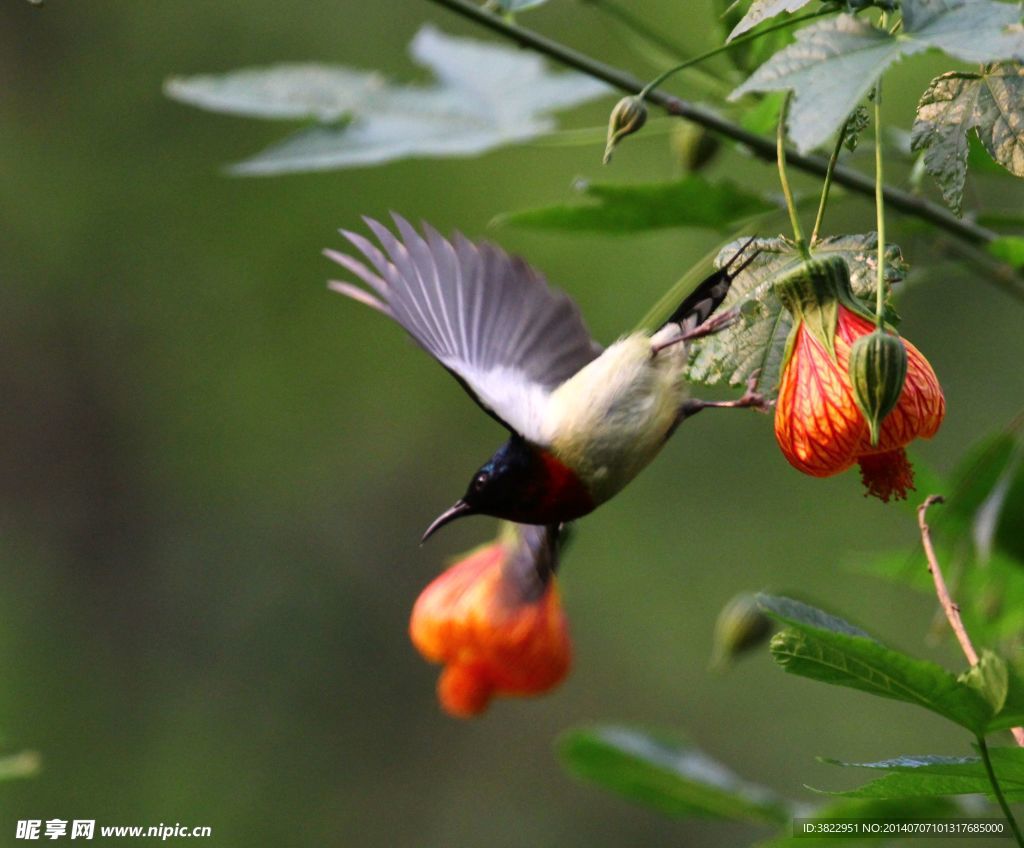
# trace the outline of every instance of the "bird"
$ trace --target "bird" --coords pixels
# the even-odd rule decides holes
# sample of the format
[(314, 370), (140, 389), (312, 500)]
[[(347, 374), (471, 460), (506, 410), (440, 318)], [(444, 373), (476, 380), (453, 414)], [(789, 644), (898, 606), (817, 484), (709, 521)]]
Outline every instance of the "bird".
[(363, 220), (380, 245), (351, 230), (338, 231), (362, 257), (328, 248), (323, 253), (362, 283), (331, 280), (328, 288), (368, 306), (397, 323), (456, 379), (481, 409), (508, 431), (508, 438), (473, 475), (463, 496), (428, 525), (421, 544), (449, 522), (478, 513), (524, 524), (557, 527), (590, 513), (622, 490), (655, 457), (682, 421), (707, 407), (765, 407), (766, 400), (751, 385), (738, 400), (710, 402), (689, 397), (683, 374), (687, 364), (686, 341), (716, 332), (737, 318), (734, 312), (712, 316), (725, 297), (733, 280), (757, 255), (756, 250), (742, 258), (754, 238), (742, 245), (725, 265), (704, 279), (657, 330), (632, 332), (604, 348), (592, 339), (576, 304), (524, 260), (487, 241), (474, 242), (457, 231), (450, 240), (424, 222), (419, 233), (403, 216), (392, 213), (396, 231), (367, 216)]

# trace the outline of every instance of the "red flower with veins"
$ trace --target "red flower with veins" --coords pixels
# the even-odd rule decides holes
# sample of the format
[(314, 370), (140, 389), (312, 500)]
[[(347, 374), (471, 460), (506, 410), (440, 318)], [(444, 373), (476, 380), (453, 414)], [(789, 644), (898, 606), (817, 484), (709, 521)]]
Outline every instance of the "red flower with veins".
[(872, 445), (868, 423), (856, 402), (849, 372), (850, 349), (859, 337), (875, 332), (875, 323), (854, 300), (845, 263), (837, 257), (827, 260), (812, 260), (776, 284), (780, 297), (797, 320), (788, 343), (775, 414), (775, 436), (787, 460), (797, 469), (812, 476), (825, 477), (838, 474), (858, 462), (867, 493), (883, 500), (904, 498), (913, 485), (913, 472), (903, 447), (916, 438), (931, 438), (938, 430), (945, 412), (944, 398), (935, 373), (923, 355), (911, 343), (901, 339), (907, 354), (906, 378), (897, 402), (881, 423), (877, 445)]
[(505, 523), (497, 540), (473, 550), (429, 584), (416, 601), (410, 621), (410, 636), (417, 649), (427, 660), (445, 665), (438, 681), (438, 697), (443, 708), (453, 716), (468, 717), (483, 713), (494, 695), (534, 695), (550, 690), (564, 679), (570, 666), (572, 648), (554, 577), (558, 545), (545, 528)]

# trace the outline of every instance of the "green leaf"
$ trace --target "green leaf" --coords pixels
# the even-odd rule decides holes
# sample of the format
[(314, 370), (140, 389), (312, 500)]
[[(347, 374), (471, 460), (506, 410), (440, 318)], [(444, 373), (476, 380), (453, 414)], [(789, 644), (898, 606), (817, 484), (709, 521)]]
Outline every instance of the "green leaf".
[[(887, 799), (913, 797), (976, 794), (991, 795), (992, 789), (982, 760), (978, 757), (904, 756), (882, 761), (867, 763), (854, 763), (831, 760), (824, 761), (838, 766), (889, 771), (886, 776), (851, 790), (829, 793), (846, 797)], [(1004, 793), (1009, 800), (1024, 800), (1024, 748), (990, 748), (989, 752), (997, 778)]]
[(728, 42), (759, 25), (764, 21), (783, 13), (792, 13), (806, 6), (812, 0), (754, 0), (746, 14), (734, 27), (726, 40)]
[(792, 813), (791, 805), (766, 788), (740, 779), (723, 766), (675, 735), (664, 733), (651, 734), (634, 728), (610, 726), (570, 730), (559, 739), (558, 748), (563, 764), (575, 776), (671, 815), (766, 823), (781, 825), (787, 823)]
[[(755, 372), (759, 372), (757, 389), (768, 396), (777, 390), (786, 343), (793, 321), (772, 290), (774, 281), (801, 263), (802, 259), (795, 246), (784, 238), (756, 239), (751, 248), (761, 252), (746, 269), (736, 277), (723, 304), (723, 309), (739, 308), (740, 319), (731, 326), (711, 336), (696, 340), (690, 346), (690, 359), (686, 376), (689, 381), (712, 385), (743, 385)], [(840, 255), (845, 259), (850, 270), (854, 292), (873, 308), (877, 240), (874, 234), (829, 237), (818, 242), (812, 251), (815, 256)], [(905, 267), (898, 246), (888, 245), (885, 278), (889, 284), (902, 280)], [(746, 240), (742, 240), (726, 245), (719, 254), (716, 264), (721, 267)]]
[(991, 0), (903, 0), (903, 30), (895, 35), (846, 13), (808, 26), (796, 33), (796, 42), (773, 56), (729, 96), (732, 101), (751, 91), (794, 91), (788, 124), (789, 137), (803, 153), (825, 142), (838, 129), (860, 100), (866, 96), (882, 73), (898, 59), (932, 48), (940, 48), (954, 57), (969, 62), (990, 62), (1024, 57), (1024, 30), (1011, 26), (1020, 22), (1020, 8)]
[(1024, 267), (1024, 237), (1004, 236), (995, 239), (987, 244), (987, 250), (994, 256), (1018, 268)]
[(894, 37), (850, 15), (842, 14), (835, 18), (810, 25), (797, 32), (795, 43), (774, 55), (728, 97), (732, 101), (752, 91), (778, 91), (793, 90), (794, 94), (788, 117), (788, 134), (799, 150), (805, 152), (821, 144), (837, 131), (850, 113), (872, 88), (877, 77), (901, 55), (901, 47)]
[(903, 0), (901, 4), (904, 34), (897, 37), (907, 45), (906, 55), (927, 47), (939, 49), (964, 62), (983, 63), (1011, 60), (1020, 61), (1024, 56), (1024, 32), (1021, 28), (1021, 10), (1018, 3), (1005, 3), (994, 0)]
[(220, 75), (204, 75), (189, 77), (175, 77), (165, 81), (164, 92), (170, 98), (210, 111), (271, 120), (312, 120), (328, 123), (336, 122), (358, 111), (373, 108), (375, 102), (388, 96), (388, 84), (381, 74), (309, 63), (304, 64), (285, 64), (256, 69), (244, 69)]
[(726, 180), (712, 182), (702, 176), (690, 175), (674, 182), (636, 185), (616, 185), (582, 182), (576, 187), (584, 197), (595, 202), (587, 204), (559, 205), (504, 214), (495, 219), (496, 223), (535, 229), (580, 232), (628, 233), (682, 226), (701, 226), (716, 229), (724, 229), (738, 220), (776, 209), (774, 205)]
[(170, 79), (164, 88), (169, 97), (209, 110), (267, 119), (306, 119), (319, 122), (230, 169), (236, 174), (265, 175), (373, 165), (411, 156), (466, 156), (537, 137), (556, 128), (550, 112), (590, 100), (609, 92), (605, 85), (578, 73), (549, 74), (539, 57), (516, 49), (448, 35), (425, 25), (409, 45), (412, 58), (433, 71), (438, 81), (429, 85), (396, 85), (375, 74), (339, 67), (315, 65), (283, 65), (224, 74)]
[(835, 685), (844, 686), (923, 707), (977, 733), (983, 732), (993, 713), (991, 706), (976, 691), (936, 664), (913, 658), (883, 646), (847, 623), (819, 611), (794, 610), (781, 607), (778, 599), (764, 598), (765, 611), (788, 626), (773, 638), (770, 646), (773, 658), (788, 672)]
[(967, 171), (970, 135), (974, 130), (992, 159), (1017, 176), (1024, 176), (1024, 111), (1020, 107), (1024, 92), (1024, 66), (1002, 62), (981, 73), (950, 72), (933, 79), (920, 100), (912, 135), (912, 149), (925, 151), (925, 169), (936, 178), (946, 202), (957, 214), (961, 213), (963, 192)]

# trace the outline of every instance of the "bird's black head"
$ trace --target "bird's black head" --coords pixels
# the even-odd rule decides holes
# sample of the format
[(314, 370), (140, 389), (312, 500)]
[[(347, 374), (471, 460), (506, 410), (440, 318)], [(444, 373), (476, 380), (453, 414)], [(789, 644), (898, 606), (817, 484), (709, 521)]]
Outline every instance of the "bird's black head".
[(458, 518), (473, 514), (481, 514), (526, 523), (546, 523), (544, 519), (536, 517), (546, 493), (548, 473), (542, 450), (532, 446), (519, 436), (512, 436), (474, 475), (464, 496), (434, 521), (423, 536), (422, 542), (443, 526)]

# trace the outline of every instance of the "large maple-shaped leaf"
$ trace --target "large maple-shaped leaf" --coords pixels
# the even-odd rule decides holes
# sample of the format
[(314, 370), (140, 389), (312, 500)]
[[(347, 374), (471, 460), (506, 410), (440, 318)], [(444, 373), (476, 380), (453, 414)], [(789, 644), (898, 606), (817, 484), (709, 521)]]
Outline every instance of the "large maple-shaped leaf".
[[(756, 240), (747, 251), (756, 249), (760, 252), (750, 265), (736, 277), (722, 306), (723, 310), (738, 308), (740, 316), (736, 323), (716, 334), (692, 343), (687, 380), (711, 385), (722, 384), (741, 385), (758, 371), (757, 389), (770, 397), (776, 392), (787, 338), (792, 327), (792, 319), (773, 291), (775, 281), (801, 264), (802, 258), (792, 243), (782, 237)], [(813, 256), (841, 255), (849, 267), (854, 293), (865, 301), (866, 307), (873, 311), (876, 273), (877, 237), (873, 234), (847, 235), (824, 239), (814, 246)], [(886, 252), (885, 279), (890, 284), (903, 279), (905, 267), (898, 246), (889, 245)], [(741, 240), (725, 245), (715, 262), (719, 268), (745, 243)]]
[(992, 159), (1017, 176), (1024, 176), (1024, 110), (1021, 105), (1024, 94), (1024, 67), (1016, 63), (1000, 63), (979, 73), (950, 72), (933, 79), (920, 101), (912, 135), (912, 149), (925, 151), (925, 169), (937, 179), (945, 200), (955, 212), (960, 213), (968, 162), (970, 132), (974, 130)]
[(794, 91), (787, 131), (798, 149), (805, 152), (823, 143), (839, 128), (859, 101), (870, 91), (882, 73), (898, 59), (935, 47), (963, 61), (988, 62), (1024, 59), (1024, 30), (1020, 25), (1020, 7), (991, 0), (903, 0), (903, 29), (895, 35), (846, 13), (799, 30), (795, 43), (775, 54), (729, 96), (734, 100), (750, 91)]
[(234, 173), (260, 175), (374, 165), (409, 156), (454, 156), (478, 154), (502, 145), (534, 138), (556, 128), (550, 112), (590, 100), (609, 91), (605, 85), (578, 73), (549, 73), (540, 57), (522, 51), (469, 39), (452, 37), (428, 25), (422, 28), (409, 46), (413, 59), (432, 70), (438, 81), (430, 85), (397, 85), (378, 75), (341, 67), (317, 65), (285, 65), (238, 71), (218, 76), (202, 76), (170, 79), (164, 88), (170, 97), (205, 109), (266, 119), (309, 119), (319, 123), (231, 168)]

